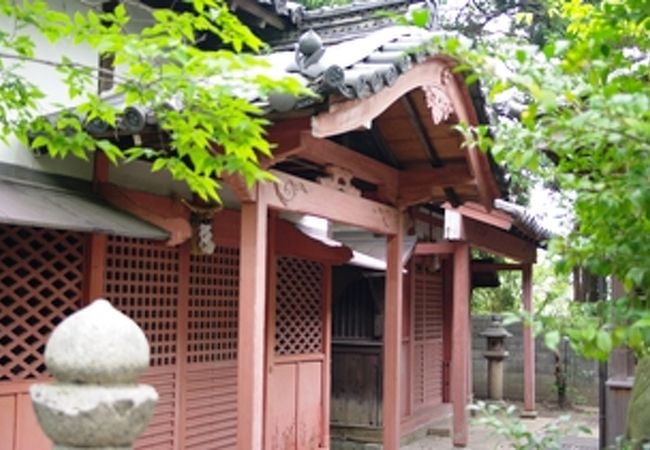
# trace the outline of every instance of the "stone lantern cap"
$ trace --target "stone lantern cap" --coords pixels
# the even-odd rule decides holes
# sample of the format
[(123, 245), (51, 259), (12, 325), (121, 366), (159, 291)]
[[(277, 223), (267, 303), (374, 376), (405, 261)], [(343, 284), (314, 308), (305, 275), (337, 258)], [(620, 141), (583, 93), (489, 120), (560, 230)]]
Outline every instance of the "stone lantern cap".
[(503, 325), (503, 318), (499, 315), (492, 315), (492, 321), (488, 327), (484, 331), (479, 334), (482, 336), (488, 338), (502, 338), (511, 337), (512, 335)]

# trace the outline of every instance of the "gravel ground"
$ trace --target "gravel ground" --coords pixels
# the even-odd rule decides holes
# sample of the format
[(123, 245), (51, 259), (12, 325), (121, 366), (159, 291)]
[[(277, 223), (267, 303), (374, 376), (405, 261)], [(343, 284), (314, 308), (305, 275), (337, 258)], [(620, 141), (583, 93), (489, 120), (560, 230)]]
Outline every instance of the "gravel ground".
[[(583, 409), (568, 411), (560, 411), (540, 408), (539, 415), (536, 419), (522, 419), (530, 431), (536, 432), (541, 430), (560, 416), (569, 414), (572, 418), (572, 422), (586, 426), (592, 430), (591, 434), (581, 438), (569, 437), (562, 448), (569, 450), (598, 450), (598, 410), (594, 408)], [(468, 449), (473, 450), (509, 449), (511, 448), (503, 438), (494, 435), (492, 430), (480, 425), (471, 425)], [(454, 448), (449, 437), (428, 436), (402, 447), (401, 450), (445, 450)]]

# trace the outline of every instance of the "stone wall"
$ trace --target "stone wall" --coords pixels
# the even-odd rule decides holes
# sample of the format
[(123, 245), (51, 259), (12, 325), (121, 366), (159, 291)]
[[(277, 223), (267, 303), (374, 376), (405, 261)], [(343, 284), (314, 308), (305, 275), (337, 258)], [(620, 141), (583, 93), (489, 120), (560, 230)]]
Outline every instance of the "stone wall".
[[(561, 344), (567, 368), (568, 388), (567, 396), (570, 403), (598, 406), (598, 364), (594, 361), (586, 360), (576, 355), (570, 346)], [(506, 339), (505, 347), (511, 353), (505, 361), (504, 370), (504, 398), (508, 400), (523, 400), (523, 350), (522, 325), (518, 323), (506, 327), (513, 336)], [(536, 340), (536, 401), (547, 403), (557, 403), (557, 398), (555, 383), (555, 361), (553, 353), (544, 345), (543, 337), (539, 336)], [(485, 398), (487, 393), (487, 362), (482, 353), (486, 347), (486, 339), (479, 334), (488, 327), (490, 316), (474, 316), (472, 320), (472, 353), (474, 394), (476, 399)]]

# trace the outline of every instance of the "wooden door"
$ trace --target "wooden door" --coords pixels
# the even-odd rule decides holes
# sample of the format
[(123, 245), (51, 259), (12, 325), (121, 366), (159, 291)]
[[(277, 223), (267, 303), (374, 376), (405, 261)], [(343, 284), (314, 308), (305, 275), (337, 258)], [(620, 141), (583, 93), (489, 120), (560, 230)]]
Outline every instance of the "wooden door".
[(265, 449), (270, 450), (313, 450), (328, 447), (329, 407), (329, 299), (329, 267), (314, 261), (290, 257), (278, 257), (272, 265), (271, 284), (269, 303), (270, 313), (267, 341), (267, 380)]
[(442, 403), (443, 385), (443, 276), (440, 270), (435, 268), (430, 257), (416, 258), (414, 274), (412, 302), (412, 333), (413, 345), (412, 388), (413, 408), (415, 413), (419, 409)]
[(237, 393), (236, 375), (239, 253), (237, 248), (218, 246), (213, 255), (190, 255), (189, 243), (179, 247), (168, 247), (163, 244), (139, 239), (111, 237), (108, 244), (106, 271), (106, 297), (117, 307), (132, 318), (143, 328), (151, 347), (151, 366), (140, 382), (154, 385), (160, 396), (152, 421), (135, 445), (136, 450), (229, 450), (236, 447)]

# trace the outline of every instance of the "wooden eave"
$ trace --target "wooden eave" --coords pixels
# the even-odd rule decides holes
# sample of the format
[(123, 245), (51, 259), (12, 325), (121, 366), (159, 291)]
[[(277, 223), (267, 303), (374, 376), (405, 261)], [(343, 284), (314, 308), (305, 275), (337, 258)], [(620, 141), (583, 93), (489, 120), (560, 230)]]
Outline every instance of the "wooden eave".
[[(477, 114), (464, 81), (452, 73), (452, 62), (442, 57), (432, 57), (399, 77), (396, 83), (369, 97), (350, 100), (334, 96), (324, 110), (314, 115), (308, 126), (304, 118), (278, 119), (269, 133), (269, 138), (276, 146), (274, 158), (266, 164), (301, 177), (301, 172), (308, 178), (328, 166), (341, 167), (351, 172), (355, 179), (376, 188), (362, 194), (367, 197), (402, 209), (419, 204), (448, 202), (456, 206), (465, 202), (479, 202), (486, 210), (490, 210), (499, 192), (487, 155), (476, 149), (463, 148), (463, 137), (454, 127), (462, 120), (474, 125), (478, 124)], [(442, 120), (427, 102), (425, 89), (432, 86), (444, 93), (451, 109)], [(374, 155), (365, 155), (346, 145), (346, 136), (360, 134), (374, 146)]]

